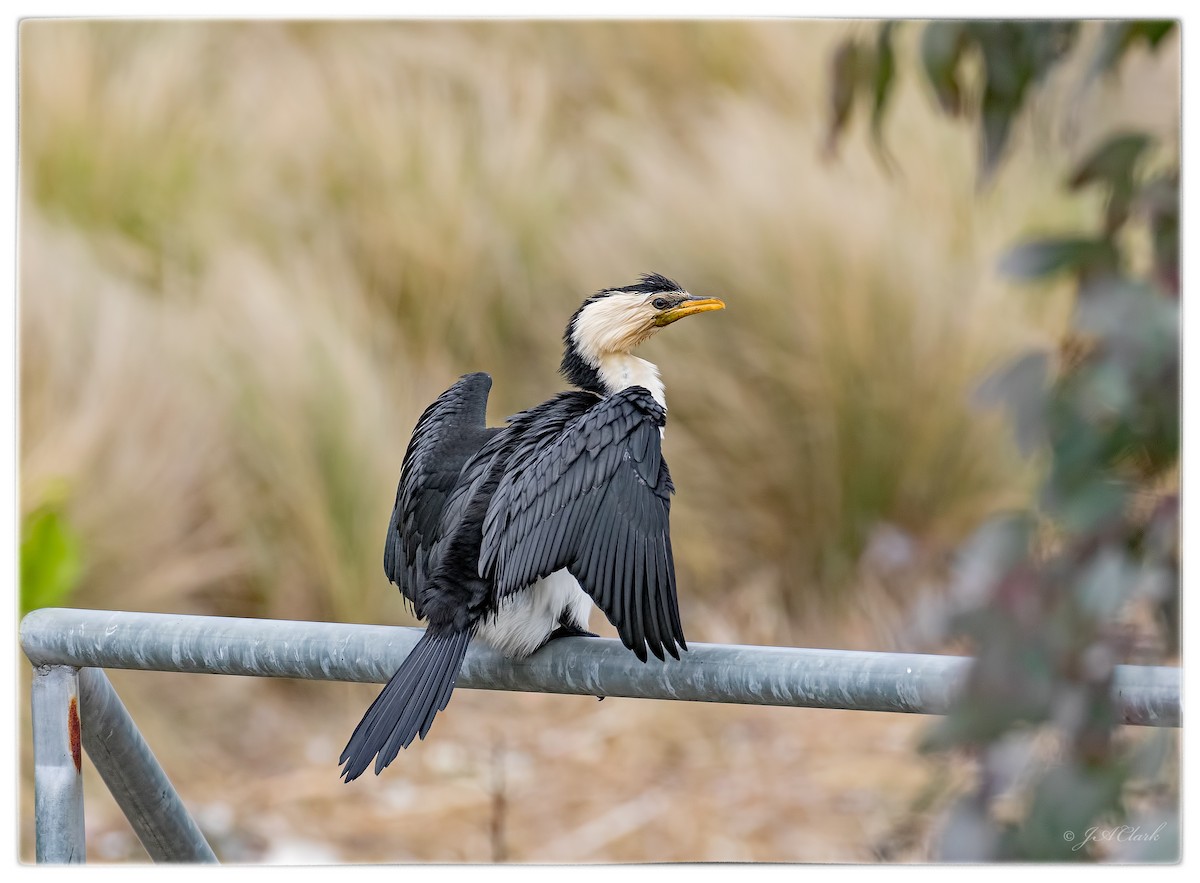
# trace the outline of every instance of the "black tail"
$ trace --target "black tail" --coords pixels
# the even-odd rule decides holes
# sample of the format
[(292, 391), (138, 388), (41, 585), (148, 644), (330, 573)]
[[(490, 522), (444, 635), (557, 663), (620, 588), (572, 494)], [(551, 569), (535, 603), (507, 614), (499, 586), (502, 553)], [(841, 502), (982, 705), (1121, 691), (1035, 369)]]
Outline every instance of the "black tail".
[(367, 711), (352, 735), (338, 762), (344, 765), (341, 775), (349, 782), (361, 775), (377, 755), (374, 772), (378, 775), (397, 755), (401, 747), (407, 748), (418, 735), (423, 739), (428, 732), (436, 713), (448, 705), (473, 630), (444, 634), (432, 634), (427, 630)]

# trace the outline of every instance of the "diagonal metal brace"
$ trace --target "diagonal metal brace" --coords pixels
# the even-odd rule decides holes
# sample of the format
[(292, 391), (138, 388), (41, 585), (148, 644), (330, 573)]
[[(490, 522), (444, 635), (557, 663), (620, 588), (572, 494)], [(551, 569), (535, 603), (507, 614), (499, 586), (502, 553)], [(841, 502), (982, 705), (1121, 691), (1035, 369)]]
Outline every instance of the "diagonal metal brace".
[(103, 671), (93, 668), (85, 668), (79, 671), (79, 690), (83, 722), (83, 746), (150, 857), (157, 862), (200, 862), (215, 863), (217, 859), (198, 826), (189, 813)]

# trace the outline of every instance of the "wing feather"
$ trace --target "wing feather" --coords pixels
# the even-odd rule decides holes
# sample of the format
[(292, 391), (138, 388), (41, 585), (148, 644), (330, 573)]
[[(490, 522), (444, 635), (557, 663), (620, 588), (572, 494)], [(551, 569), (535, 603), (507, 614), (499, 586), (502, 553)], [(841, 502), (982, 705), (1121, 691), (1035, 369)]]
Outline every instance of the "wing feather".
[(666, 414), (645, 388), (633, 386), (596, 403), (561, 423), (523, 431), (523, 440), (517, 443), (485, 517), (479, 575), (492, 579), (499, 597), (506, 596), (566, 567), (616, 626), (623, 642), (643, 661), (649, 652), (662, 659), (664, 650), (677, 658), (686, 645), (679, 620), (669, 530), (670, 496), (673, 490), (661, 450), (661, 430)]
[(420, 617), (421, 591), (429, 575), (431, 550), (438, 541), (443, 514), (460, 481), (463, 468), (497, 430), (486, 429), (486, 407), (492, 381), (488, 374), (481, 372), (464, 376), (429, 406), (418, 420), (404, 457), (393, 510), (385, 543), (384, 570), (390, 581), (396, 584)]

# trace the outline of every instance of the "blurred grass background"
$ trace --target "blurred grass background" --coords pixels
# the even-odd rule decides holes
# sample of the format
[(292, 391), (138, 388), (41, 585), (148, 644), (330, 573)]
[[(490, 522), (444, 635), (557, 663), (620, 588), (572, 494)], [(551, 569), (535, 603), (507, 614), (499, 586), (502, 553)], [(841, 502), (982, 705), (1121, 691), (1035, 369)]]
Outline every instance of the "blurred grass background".
[[(492, 423), (557, 392), (562, 327), (583, 296), (657, 270), (730, 308), (657, 337), (643, 352), (663, 370), (671, 412), (665, 449), (679, 490), (672, 517), (684, 620), (691, 640), (906, 647), (907, 628), (954, 547), (985, 514), (1027, 498), (1037, 466), (1018, 459), (1001, 415), (973, 411), (968, 396), (988, 368), (1031, 341), (1056, 342), (1070, 305), (1066, 289), (1016, 290), (996, 277), (996, 257), (1021, 234), (1074, 228), (1096, 214), (1092, 196), (1066, 196), (1057, 183), (1096, 137), (1127, 124), (1178, 133), (1178, 52), (1129, 59), (1120, 79), (1078, 97), (1078, 69), (1053, 81), (1019, 134), (999, 182), (979, 193), (971, 135), (934, 115), (918, 82), (901, 81), (889, 122), (890, 174), (863, 138), (849, 138), (836, 162), (822, 157), (830, 51), (838, 39), (870, 22), (151, 22), (23, 21), (20, 32), (20, 511), (29, 517), (52, 506), (69, 527), (80, 560), (72, 606), (343, 621), (410, 622), (381, 568), (382, 539), (407, 438), (422, 408), (464, 371), (493, 374)], [(652, 709), (608, 701), (590, 716), (612, 733), (596, 751), (646, 764), (637, 781), (654, 781), (657, 743), (620, 741), (695, 718), (724, 769), (688, 767), (694, 743), (669, 762), (681, 793), (730, 775), (770, 790), (777, 748), (799, 763), (808, 745), (789, 722), (832, 718), (747, 709)], [(280, 860), (272, 846), (354, 796), (334, 779), (336, 752), (374, 690), (273, 684), (221, 688), (210, 679), (195, 692), (235, 715), (249, 702), (274, 706), (261, 738), (284, 738), (315, 704), (333, 705), (312, 744), (275, 748), (321, 796), (314, 814), (225, 847), (228, 858)], [(858, 860), (886, 857), (857, 838), (790, 837), (763, 792), (738, 794), (784, 830), (711, 842), (637, 803), (662, 830), (586, 848), (589, 818), (641, 797), (600, 790), (580, 807), (542, 806), (552, 819), (579, 816), (580, 840), (559, 843), (559, 860), (673, 859)], [(897, 727), (893, 754), (910, 775), (879, 773), (863, 803), (888, 829), (944, 770), (912, 766), (908, 720), (839, 715), (860, 736), (822, 742), (821, 768), (858, 768), (878, 728)], [(471, 721), (496, 721), (512, 749), (511, 711), (520, 703), (529, 740), (557, 713), (552, 697), (458, 696), (429, 743), (401, 758), (439, 782), (437, 751), (481, 752), (464, 766), (488, 774), (490, 746), (471, 743)], [(172, 774), (236, 813), (221, 795), (258, 755), (205, 715), (195, 725), (232, 757), (199, 765), (180, 747)], [(117, 684), (149, 733), (186, 717), (169, 676), (139, 675)], [(495, 859), (417, 836), (390, 851), (328, 832), (328, 858)], [(120, 823), (101, 810), (88, 822), (118, 845), (98, 857), (124, 857)], [(514, 834), (507, 856), (531, 861), (542, 855)], [(587, 770), (556, 766), (557, 790)]]

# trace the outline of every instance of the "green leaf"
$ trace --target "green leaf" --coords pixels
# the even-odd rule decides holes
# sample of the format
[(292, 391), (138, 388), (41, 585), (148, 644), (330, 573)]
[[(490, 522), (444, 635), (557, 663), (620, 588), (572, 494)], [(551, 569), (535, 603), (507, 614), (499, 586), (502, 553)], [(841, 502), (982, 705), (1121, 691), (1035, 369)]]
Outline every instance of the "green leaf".
[(958, 68), (967, 44), (966, 26), (963, 22), (945, 21), (935, 21), (925, 26), (921, 41), (921, 56), (927, 79), (933, 88), (939, 104), (944, 112), (956, 116), (963, 111), (962, 88), (958, 80)]
[(994, 861), (999, 847), (1000, 831), (984, 805), (972, 795), (958, 798), (946, 811), (936, 842), (936, 860), (940, 862), (971, 863)]
[(1030, 861), (1082, 861), (1091, 857), (1085, 835), (1088, 829), (1119, 811), (1121, 792), (1127, 778), (1127, 771), (1123, 764), (1088, 766), (1069, 760), (1046, 771), (1037, 781), (1027, 815), (1021, 824), (1013, 833), (1005, 858)]
[(1138, 42), (1144, 42), (1150, 50), (1156, 50), (1165, 37), (1173, 31), (1177, 23), (1173, 21), (1163, 21), (1143, 20), (1141, 21), (1120, 21), (1105, 24), (1100, 38), (1099, 45), (1087, 78), (1088, 82), (1113, 70), (1120, 62), (1128, 50)]
[(1019, 107), (1019, 102), (1010, 100), (986, 88), (981, 109), (980, 144), (980, 183), (984, 184), (991, 179), (998, 167), (1010, 134), (1013, 121)]
[(1141, 39), (1151, 50), (1156, 50), (1159, 44), (1176, 26), (1177, 22), (1169, 20), (1148, 20), (1133, 23), (1132, 31), (1134, 40)]
[(1063, 60), (1076, 43), (1079, 31), (1080, 23), (1072, 20), (1060, 21), (1031, 22), (1025, 26), (1028, 49), (1032, 70), (1032, 80), (1034, 84), (1040, 83), (1059, 62)]
[(1013, 419), (1015, 439), (1022, 454), (1029, 456), (1045, 439), (1045, 411), (1048, 386), (1049, 354), (1043, 350), (1034, 350), (1010, 362), (984, 379), (971, 398), (979, 406), (1004, 405), (1009, 411)]
[(1113, 359), (1105, 359), (1082, 373), (1075, 391), (1078, 398), (1077, 407), (1096, 425), (1100, 425), (1106, 420), (1118, 420), (1133, 412), (1136, 406), (1135, 391), (1132, 386), (1133, 378), (1127, 366)]
[(869, 47), (851, 39), (842, 42), (833, 54), (829, 93), (830, 118), (826, 139), (826, 152), (834, 153), (840, 137), (850, 122), (856, 97), (860, 90), (870, 95), (871, 107), (871, 128), (874, 147), (885, 164), (890, 163), (883, 140), (882, 129), (885, 115), (892, 91), (896, 68), (892, 36), (897, 23), (888, 21), (880, 27), (874, 48)]
[(1134, 195), (1134, 173), (1137, 162), (1153, 141), (1149, 136), (1141, 133), (1129, 133), (1115, 136), (1104, 143), (1081, 164), (1069, 180), (1070, 189), (1076, 190), (1092, 183), (1108, 185), (1109, 197), (1106, 210), (1105, 231), (1111, 236), (1127, 219)]
[(830, 153), (834, 152), (841, 134), (848, 125), (853, 108), (855, 94), (860, 81), (865, 51), (855, 40), (844, 40), (835, 51), (832, 60), (829, 93), (829, 104), (830, 114), (826, 142), (826, 150)]
[(1072, 326), (1082, 332), (1103, 338), (1106, 346), (1111, 352), (1130, 360), (1140, 359), (1144, 353), (1173, 354), (1178, 351), (1179, 307), (1174, 300), (1163, 296), (1151, 285), (1139, 280), (1111, 277), (1092, 281), (1082, 287), (1072, 318)]
[(1001, 260), (999, 267), (1001, 274), (1020, 280), (1035, 280), (1066, 271), (1082, 272), (1109, 271), (1116, 267), (1117, 256), (1109, 240), (1089, 237), (1062, 237), (1036, 240), (1023, 243), (1010, 250)]
[(1012, 512), (994, 516), (985, 521), (963, 544), (959, 552), (960, 561), (955, 573), (954, 592), (962, 600), (978, 604), (985, 598), (989, 587), (1002, 578), (1028, 556), (1030, 544), (1036, 531), (1036, 524), (1032, 516), (1025, 512)]
[(1057, 21), (1021, 23), (1004, 20), (1000, 22), (971, 22), (966, 29), (978, 46), (984, 60), (984, 85), (980, 109), (981, 158), (980, 183), (985, 184), (999, 167), (1015, 121), (1021, 112), (1030, 86), (1039, 83), (1062, 59), (1073, 43), (1078, 23)]
[(64, 605), (76, 587), (82, 574), (82, 559), (79, 541), (57, 505), (48, 504), (27, 515), (23, 526), (20, 559), (21, 572), (20, 605), (22, 615), (28, 611), (42, 607)]
[(1077, 595), (1081, 609), (1100, 621), (1108, 620), (1118, 612), (1137, 584), (1137, 573), (1124, 555), (1114, 547), (1103, 548), (1088, 562), (1082, 565)]
[(993, 587), (992, 605), (986, 610), (978, 610), (963, 619), (964, 632), (974, 638), (976, 658), (971, 664), (961, 690), (948, 713), (923, 734), (920, 749), (925, 752), (943, 751), (958, 746), (977, 746), (995, 741), (1004, 734), (1043, 723), (1052, 717), (1057, 675), (1049, 652), (1037, 634), (1031, 634), (1030, 624), (1006, 610), (1001, 595), (1019, 595), (1022, 606), (1037, 610), (1039, 590), (1035, 581), (1013, 570)]
[(984, 84), (980, 108), (980, 183), (986, 183), (995, 172), (1008, 140), (1014, 120), (1021, 110), (1025, 91), (1031, 77), (1031, 69), (1025, 54), (1023, 25), (1015, 22), (974, 22), (968, 27), (982, 53), (984, 65)]
[(1178, 296), (1180, 280), (1179, 271), (1179, 187), (1178, 170), (1151, 178), (1141, 189), (1137, 198), (1148, 217), (1154, 249), (1154, 269), (1155, 277), (1163, 288), (1174, 296)]
[(1053, 508), (1064, 529), (1077, 534), (1082, 534), (1111, 522), (1121, 514), (1128, 499), (1128, 486), (1122, 482), (1102, 476), (1059, 494), (1047, 501), (1047, 508)]
[(882, 129), (884, 117), (893, 86), (895, 73), (895, 55), (892, 43), (892, 34), (896, 26), (896, 22), (886, 22), (880, 29), (878, 34), (871, 79), (873, 99), (871, 121), (872, 137), (877, 150), (885, 163), (890, 162), (883, 139)]
[(1071, 177), (1069, 183), (1073, 190), (1093, 182), (1102, 182), (1111, 185), (1121, 180), (1131, 179), (1136, 162), (1153, 140), (1145, 133), (1125, 133), (1114, 136), (1106, 141), (1082, 162)]

